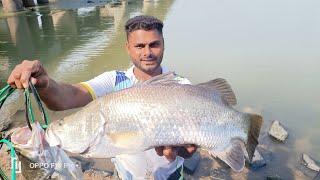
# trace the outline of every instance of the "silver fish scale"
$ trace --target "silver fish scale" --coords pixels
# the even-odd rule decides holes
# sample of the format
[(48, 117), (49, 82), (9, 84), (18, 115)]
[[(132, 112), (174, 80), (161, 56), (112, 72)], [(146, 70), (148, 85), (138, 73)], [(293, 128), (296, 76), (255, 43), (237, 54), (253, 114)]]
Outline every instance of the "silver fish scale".
[(147, 86), (138, 86), (111, 94), (100, 100), (106, 103), (104, 106), (104, 111), (107, 119), (106, 128), (106, 132), (110, 133), (129, 132), (139, 132), (144, 145), (132, 148), (140, 148), (140, 150), (157, 146), (167, 145), (192, 144), (196, 144), (211, 150), (221, 151), (229, 145), (231, 138), (238, 137), (244, 140), (247, 138), (245, 130), (248, 126), (244, 119), (242, 114), (227, 106), (221, 99), (219, 94), (211, 92), (195, 86), (187, 85), (151, 85)]
[(205, 149), (216, 152), (222, 151), (229, 145), (232, 138), (240, 138), (245, 141), (247, 137), (248, 122), (243, 114), (226, 105), (222, 100), (219, 93), (210, 91), (196, 86), (175, 84), (176, 85), (161, 85), (142, 85), (109, 94), (94, 101), (78, 112), (70, 116), (66, 117), (62, 123), (54, 122), (50, 125), (47, 131), (47, 140), (54, 142), (56, 138), (61, 141), (60, 146), (64, 149), (74, 153), (78, 153), (82, 152), (84, 156), (101, 158), (113, 157), (116, 155), (138, 152), (158, 146), (169, 145), (196, 144)]

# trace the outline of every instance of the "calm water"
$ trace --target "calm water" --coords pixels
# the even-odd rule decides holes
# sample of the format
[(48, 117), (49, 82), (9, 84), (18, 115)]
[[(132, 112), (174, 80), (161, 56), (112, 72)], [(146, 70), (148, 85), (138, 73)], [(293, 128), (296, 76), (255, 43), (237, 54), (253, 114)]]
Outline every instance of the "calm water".
[(125, 38), (123, 30), (123, 25), (127, 19), (139, 14), (145, 14), (157, 16), (165, 22), (164, 32), (166, 47), (164, 65), (184, 76), (189, 78), (194, 84), (220, 77), (227, 79), (232, 86), (237, 96), (239, 102), (236, 108), (243, 111), (256, 112), (262, 114), (265, 120), (264, 127), (264, 132), (269, 128), (271, 120), (278, 120), (283, 123), (289, 132), (289, 138), (285, 144), (279, 144), (262, 137), (261, 139), (273, 153), (271, 162), (264, 168), (252, 173), (252, 177), (278, 174), (285, 179), (313, 177), (311, 172), (297, 176), (297, 171), (303, 170), (300, 163), (301, 152), (305, 152), (320, 161), (320, 102), (320, 82), (319, 78), (320, 56), (320, 13), (319, 8), (320, 2), (315, 0), (267, 1), (249, 1), (245, 0), (231, 1), (201, 0), (197, 1), (185, 0), (159, 0), (157, 1), (132, 1), (113, 7), (100, 0), (98, 6), (87, 7), (86, 1), (68, 2), (62, 2), (38, 8), (34, 11), (25, 12), (14, 15), (0, 17), (0, 83), (2, 87), (11, 70), (23, 59), (40, 59), (48, 70), (49, 74), (57, 80), (71, 82), (77, 82), (87, 80), (105, 71), (116, 69), (124, 69), (130, 66), (130, 62), (124, 48)]

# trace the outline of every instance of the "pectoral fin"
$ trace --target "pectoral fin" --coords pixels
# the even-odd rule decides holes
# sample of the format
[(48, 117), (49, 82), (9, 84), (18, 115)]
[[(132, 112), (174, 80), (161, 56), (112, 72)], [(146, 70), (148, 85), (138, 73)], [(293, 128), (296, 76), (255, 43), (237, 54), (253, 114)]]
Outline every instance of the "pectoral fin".
[(111, 133), (107, 135), (110, 137), (111, 141), (114, 145), (115, 146), (121, 148), (125, 148), (127, 149), (132, 147), (141, 146), (143, 142), (143, 139), (140, 133), (135, 131), (129, 131), (125, 132), (121, 132)]
[(222, 152), (214, 153), (213, 154), (220, 159), (230, 166), (234, 171), (239, 172), (243, 170), (245, 163), (244, 151), (243, 150), (242, 144), (244, 145), (242, 141), (237, 139), (238, 140), (232, 140), (231, 145), (226, 150)]

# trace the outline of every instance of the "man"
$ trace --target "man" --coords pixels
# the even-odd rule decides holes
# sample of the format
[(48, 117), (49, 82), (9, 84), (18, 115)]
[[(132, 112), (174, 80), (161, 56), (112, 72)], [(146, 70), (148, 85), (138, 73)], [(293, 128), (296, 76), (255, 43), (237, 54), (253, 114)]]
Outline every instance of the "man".
[[(137, 16), (128, 20), (125, 26), (127, 36), (126, 49), (134, 65), (126, 71), (114, 71), (106, 72), (98, 76), (91, 80), (77, 84), (71, 84), (59, 83), (50, 78), (42, 65), (39, 61), (24, 61), (14, 69), (8, 79), (8, 83), (12, 86), (20, 89), (28, 87), (28, 80), (31, 79), (31, 82), (36, 86), (41, 98), (48, 108), (55, 110), (63, 110), (85, 106), (87, 104), (98, 97), (103, 96), (111, 92), (130, 87), (139, 81), (144, 81), (168, 71), (167, 69), (160, 66), (163, 57), (164, 49), (164, 39), (162, 33), (163, 23), (159, 20), (150, 16)], [(182, 168), (183, 158), (178, 156), (189, 157), (196, 151), (195, 145), (188, 145), (183, 148), (171, 147), (159, 147), (134, 155), (120, 155), (112, 160), (114, 163), (120, 178), (125, 179), (143, 179), (149, 172), (150, 168), (153, 176), (157, 179), (166, 179), (168, 178), (177, 179), (181, 176), (179, 172)], [(188, 80), (177, 76), (178, 80), (182, 83), (189, 83)]]

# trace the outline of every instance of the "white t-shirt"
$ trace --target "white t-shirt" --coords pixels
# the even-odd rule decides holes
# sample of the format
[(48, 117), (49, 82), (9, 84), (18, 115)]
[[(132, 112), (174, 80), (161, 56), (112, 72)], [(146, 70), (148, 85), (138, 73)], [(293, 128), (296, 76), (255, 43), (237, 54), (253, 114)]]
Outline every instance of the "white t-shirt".
[[(170, 163), (164, 156), (158, 156), (154, 148), (137, 154), (132, 155), (126, 154), (116, 156), (113, 160), (117, 169), (120, 178), (125, 179), (145, 179), (150, 176), (156, 179), (166, 179), (178, 168), (182, 166), (184, 159), (178, 156), (175, 161)], [(88, 90), (91, 95), (93, 99), (103, 96), (111, 92), (115, 91), (115, 87), (117, 72), (115, 71), (110, 71), (102, 74), (88, 81), (80, 83)], [(133, 66), (124, 72), (126, 77), (129, 79), (132, 85), (138, 82), (133, 72), (134, 66)], [(189, 80), (183, 77), (177, 76), (178, 82), (182, 84), (190, 84)], [(166, 73), (169, 72), (167, 68), (162, 67), (162, 73)]]

